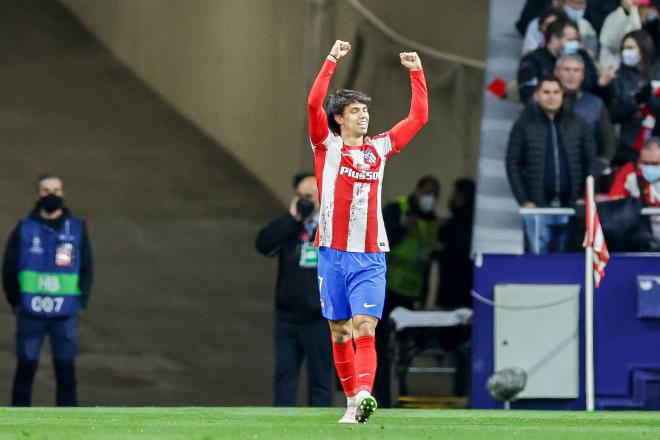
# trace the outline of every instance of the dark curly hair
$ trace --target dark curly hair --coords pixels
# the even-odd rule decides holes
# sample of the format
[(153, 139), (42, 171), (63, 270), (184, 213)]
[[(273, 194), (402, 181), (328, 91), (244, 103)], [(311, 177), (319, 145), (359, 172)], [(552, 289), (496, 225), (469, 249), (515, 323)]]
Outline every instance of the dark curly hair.
[(371, 98), (364, 93), (359, 91), (344, 89), (342, 90), (338, 90), (332, 95), (330, 97), (326, 106), (326, 111), (330, 130), (336, 134), (340, 134), (340, 127), (337, 123), (334, 118), (335, 115), (341, 115), (345, 107), (353, 103), (369, 104), (371, 102)]

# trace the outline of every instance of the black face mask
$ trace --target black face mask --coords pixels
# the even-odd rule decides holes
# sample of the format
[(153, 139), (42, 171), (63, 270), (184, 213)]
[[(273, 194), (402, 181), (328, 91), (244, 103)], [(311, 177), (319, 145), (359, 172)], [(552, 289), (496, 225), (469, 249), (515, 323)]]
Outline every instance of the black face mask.
[(298, 200), (296, 205), (298, 213), (301, 217), (301, 218), (305, 219), (315, 210), (315, 206), (314, 202), (307, 198), (303, 197)]
[(44, 210), (48, 213), (52, 213), (62, 208), (64, 201), (62, 197), (51, 193), (47, 195), (40, 198), (37, 203), (37, 207)]

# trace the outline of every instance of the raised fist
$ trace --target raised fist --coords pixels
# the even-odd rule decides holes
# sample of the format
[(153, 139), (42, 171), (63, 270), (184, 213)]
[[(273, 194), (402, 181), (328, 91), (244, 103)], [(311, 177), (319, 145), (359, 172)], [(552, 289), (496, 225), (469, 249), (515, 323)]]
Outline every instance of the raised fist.
[(329, 54), (338, 59), (346, 55), (350, 51), (351, 47), (350, 43), (341, 40), (336, 40)]
[(402, 65), (411, 71), (416, 70), (421, 70), (422, 68), (421, 60), (419, 56), (416, 52), (404, 52), (399, 54)]

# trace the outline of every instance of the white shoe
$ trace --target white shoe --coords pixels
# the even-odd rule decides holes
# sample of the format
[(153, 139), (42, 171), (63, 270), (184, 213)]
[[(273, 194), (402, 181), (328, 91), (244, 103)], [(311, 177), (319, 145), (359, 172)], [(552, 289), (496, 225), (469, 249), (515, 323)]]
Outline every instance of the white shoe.
[(377, 407), (377, 403), (375, 398), (367, 391), (360, 391), (357, 396), (357, 410), (355, 416), (357, 423), (367, 423), (368, 419), (375, 411)]
[(347, 407), (346, 411), (344, 415), (338, 422), (340, 424), (354, 424), (358, 423), (356, 415), (357, 409), (357, 408), (353, 406), (354, 407)]

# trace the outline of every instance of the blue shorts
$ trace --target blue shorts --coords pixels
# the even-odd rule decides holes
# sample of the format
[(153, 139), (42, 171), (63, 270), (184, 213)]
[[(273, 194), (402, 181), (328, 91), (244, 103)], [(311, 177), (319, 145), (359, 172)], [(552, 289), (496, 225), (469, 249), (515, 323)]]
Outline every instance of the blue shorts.
[(368, 315), (381, 319), (385, 299), (386, 279), (386, 260), (383, 252), (374, 252), (366, 253), (341, 251), (326, 247), (319, 247), (318, 273), (319, 287), (321, 299), (322, 313), (325, 318), (331, 320), (342, 320), (351, 318), (356, 315)]

